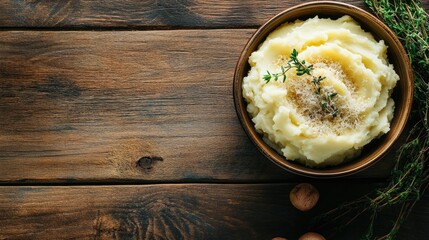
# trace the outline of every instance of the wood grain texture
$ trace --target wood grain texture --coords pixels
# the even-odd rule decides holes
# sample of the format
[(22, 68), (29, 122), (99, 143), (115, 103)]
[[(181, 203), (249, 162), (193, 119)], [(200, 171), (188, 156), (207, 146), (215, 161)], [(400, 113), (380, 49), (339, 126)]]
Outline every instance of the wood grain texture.
[[(36, 27), (49, 28), (53, 27), (70, 28), (136, 28), (143, 29), (176, 28), (243, 28), (256, 27), (262, 24), (271, 17), (291, 6), (308, 1), (290, 1), (274, 0), (269, 2), (262, 0), (234, 1), (230, 0), (226, 1), (208, 0), (203, 1), (195, 0), (149, 0), (145, 1), (123, 0), (109, 0), (103, 1), (85, 0), (42, 1), (6, 0), (0, 0), (0, 27)], [(364, 8), (364, 1), (348, 0), (344, 2)]]
[[(237, 119), (232, 100), (232, 79), (235, 63), (243, 47), (253, 30), (179, 30), (175, 31), (64, 32), (46, 31), (17, 31), (3, 32), (0, 38), (0, 148), (0, 182), (13, 182), (30, 183), (34, 181), (56, 182), (133, 180), (156, 181), (275, 181), (295, 177), (265, 159), (248, 140)], [(357, 177), (384, 177), (388, 175), (391, 165), (391, 157), (387, 157), (382, 163)]]
[[(346, 200), (350, 200), (371, 190), (376, 184), (348, 182), (334, 185), (315, 183), (320, 193), (320, 200), (313, 210), (303, 213), (293, 208), (289, 200), (289, 192), (294, 185), (290, 184), (173, 184), (109, 186), (41, 187), (0, 187), (0, 239), (47, 239), (54, 235), (58, 239), (225, 239), (269, 239), (279, 236), (295, 239), (308, 230), (309, 222), (321, 212), (331, 209)], [(429, 200), (426, 194), (410, 216), (411, 221), (405, 224), (399, 235), (398, 240), (422, 240), (429, 236), (429, 230), (425, 226), (428, 221), (429, 209), (424, 202)], [(329, 239), (350, 240), (358, 239), (359, 234), (367, 227), (367, 222), (363, 220), (339, 235), (332, 236), (332, 229), (321, 232)], [(377, 227), (376, 232), (383, 234), (394, 217), (395, 210), (391, 209)]]
[[(294, 240), (301, 234), (307, 231), (311, 219), (322, 211), (328, 210), (344, 201), (365, 193), (375, 186), (374, 184), (356, 183), (342, 183), (333, 188), (331, 184), (316, 184), (321, 196), (320, 200), (314, 209), (304, 213), (293, 208), (289, 201), (289, 192), (294, 184), (164, 184), (136, 186), (126, 186), (24, 187), (0, 187), (0, 239), (46, 239), (50, 236), (56, 236), (60, 239), (227, 239), (270, 239), (276, 236), (283, 236)], [(429, 209), (422, 204), (416, 207), (412, 217), (422, 222), (411, 222), (404, 228), (399, 239), (414, 240), (422, 240), (429, 232), (424, 226), (428, 219)], [(366, 227), (366, 223), (355, 226), (344, 233), (328, 239), (357, 239), (357, 233)], [(333, 232), (324, 232), (326, 237)], [(427, 196), (422, 201), (429, 200)], [(379, 230), (385, 230), (382, 226)]]

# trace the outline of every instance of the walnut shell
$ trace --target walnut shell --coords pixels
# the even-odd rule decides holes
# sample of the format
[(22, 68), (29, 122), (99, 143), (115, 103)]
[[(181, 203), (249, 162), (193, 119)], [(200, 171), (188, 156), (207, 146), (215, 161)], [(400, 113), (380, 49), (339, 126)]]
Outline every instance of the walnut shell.
[(317, 203), (319, 199), (319, 193), (317, 189), (312, 185), (308, 183), (302, 183), (297, 185), (291, 190), (290, 195), (290, 200), (293, 206), (299, 210), (302, 211), (308, 211), (314, 207)]
[(297, 240), (326, 240), (323, 236), (317, 233), (313, 232), (308, 232), (304, 234)]

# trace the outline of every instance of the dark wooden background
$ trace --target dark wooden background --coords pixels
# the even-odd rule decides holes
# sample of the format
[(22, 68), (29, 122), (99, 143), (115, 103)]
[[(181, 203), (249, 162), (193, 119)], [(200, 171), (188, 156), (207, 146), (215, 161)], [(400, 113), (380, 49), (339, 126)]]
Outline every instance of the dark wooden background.
[[(304, 1), (257, 0), (241, 1), (219, 1), (153, 0), (149, 1), (115, 0), (96, 1), (92, 0), (0, 0), (0, 239), (270, 239), (278, 235), (294, 239), (306, 231), (309, 221), (317, 214), (370, 191), (385, 182), (392, 166), (392, 153), (368, 170), (347, 178), (323, 181), (298, 177), (281, 169), (266, 159), (256, 150), (243, 131), (235, 114), (232, 96), (232, 76), (238, 56), (253, 32), (268, 19), (281, 11)], [(399, 234), (399, 239), (429, 239), (429, 197), (427, 193), (418, 204)], [(289, 202), (289, 191), (295, 184), (303, 181), (315, 184), (321, 193), (320, 203), (311, 212), (299, 213)], [(358, 233), (365, 228), (365, 222), (356, 224), (335, 239), (358, 239)], [(394, 221), (394, 210), (383, 215), (383, 223)], [(363, 1), (343, 1), (364, 8)], [(388, 228), (383, 225), (378, 225), (380, 233)], [(427, 10), (429, 1), (423, 1)]]

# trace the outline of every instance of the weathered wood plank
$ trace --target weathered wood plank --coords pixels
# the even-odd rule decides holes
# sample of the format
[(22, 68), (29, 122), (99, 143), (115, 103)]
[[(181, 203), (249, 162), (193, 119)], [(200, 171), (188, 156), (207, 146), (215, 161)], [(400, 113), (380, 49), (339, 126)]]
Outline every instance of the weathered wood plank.
[[(170, 0), (151, 0), (147, 1), (119, 0), (96, 1), (92, 0), (37, 1), (1, 0), (0, 5), (0, 27), (35, 27), (90, 28), (147, 28), (151, 29), (158, 28), (232, 28), (255, 27), (260, 25), (271, 17), (287, 8), (307, 1), (299, 1), (295, 0), (289, 1), (278, 0), (268, 1), (260, 0), (236, 1), (229, 0), (225, 1), (210, 0), (206, 1)], [(363, 1), (349, 0), (343, 1), (360, 7), (365, 7)], [(429, 1), (424, 1), (427, 6)]]
[[(146, 29), (173, 28), (240, 28), (257, 27), (276, 14), (290, 7), (310, 0), (299, 1), (295, 0), (286, 1), (280, 0), (273, 0), (268, 2), (263, 0), (249, 0), (245, 2), (229, 0), (225, 1), (209, 0), (204, 1), (172, 0), (151, 0), (145, 1), (123, 0), (109, 0), (105, 1), (83, 0), (44, 1), (0, 0), (0, 27), (35, 27), (50, 28), (54, 27), (69, 28), (142, 28)], [(363, 1), (351, 0), (342, 1), (368, 10)], [(425, 0), (421, 2), (425, 8), (429, 10), (429, 1)]]
[[(270, 239), (276, 236), (283, 236), (289, 239), (295, 239), (307, 230), (311, 219), (319, 213), (330, 209), (344, 201), (365, 193), (375, 186), (374, 184), (356, 183), (331, 183), (329, 184), (317, 184), (321, 198), (315, 208), (306, 213), (300, 212), (292, 207), (289, 200), (289, 192), (294, 184), (166, 184), (135, 186), (86, 186), (64, 187), (57, 186), (45, 187), (0, 187), (0, 239), (132, 239)], [(429, 209), (426, 204), (418, 204), (411, 218), (416, 220), (405, 225), (399, 239), (414, 240), (425, 239), (429, 232), (425, 225), (428, 221)], [(341, 235), (337, 235), (334, 239), (358, 239), (358, 232), (365, 228), (367, 223), (356, 224)], [(429, 200), (427, 194), (421, 202)], [(333, 232), (325, 232), (326, 237)]]
[[(244, 133), (236, 117), (232, 97), (232, 77), (236, 61), (245, 43), (254, 30), (177, 30), (179, 31), (65, 32), (42, 31), (32, 32), (3, 32), (0, 38), (0, 140), (0, 183), (43, 181), (47, 182), (136, 180), (155, 181), (266, 181), (286, 179), (294, 177), (270, 163), (257, 151)], [(376, 167), (360, 175), (360, 177), (386, 177), (392, 163), (388, 158)]]

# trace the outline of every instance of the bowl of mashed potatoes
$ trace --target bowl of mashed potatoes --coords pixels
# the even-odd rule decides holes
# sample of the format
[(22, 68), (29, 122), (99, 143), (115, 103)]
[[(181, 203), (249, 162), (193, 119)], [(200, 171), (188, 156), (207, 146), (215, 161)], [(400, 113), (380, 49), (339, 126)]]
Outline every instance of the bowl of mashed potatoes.
[(411, 109), (413, 90), (412, 72), (407, 54), (397, 37), (386, 25), (371, 14), (359, 8), (344, 3), (325, 1), (320, 1), (302, 4), (288, 9), (272, 18), (257, 30), (247, 43), (238, 61), (234, 75), (233, 90), (236, 111), (246, 133), (264, 155), (278, 165), (297, 174), (314, 177), (336, 177), (349, 175), (367, 168), (382, 158), (398, 139), (406, 124)]

